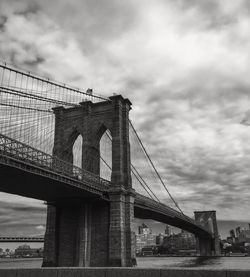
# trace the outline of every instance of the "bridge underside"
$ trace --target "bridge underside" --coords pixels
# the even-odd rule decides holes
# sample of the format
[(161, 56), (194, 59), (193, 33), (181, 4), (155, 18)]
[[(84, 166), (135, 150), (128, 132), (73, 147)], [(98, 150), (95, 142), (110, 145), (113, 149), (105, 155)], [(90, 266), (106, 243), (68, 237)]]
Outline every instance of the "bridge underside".
[(89, 191), (87, 185), (84, 189), (77, 184), (79, 183), (70, 178), (71, 185), (69, 185), (69, 182), (63, 181), (65, 178), (45, 170), (44, 171), (39, 168), (35, 174), (34, 165), (32, 168), (27, 164), (25, 170), (23, 169), (24, 163), (21, 168), (17, 162), (16, 166), (3, 164), (0, 159), (0, 174), (1, 178), (0, 183), (0, 191), (13, 194), (36, 199), (50, 202), (53, 201), (57, 201), (61, 199), (70, 198), (75, 199), (73, 198), (101, 199), (103, 195), (101, 191), (89, 189)]
[(207, 232), (199, 227), (190, 222), (189, 222), (183, 218), (171, 215), (166, 212), (161, 212), (154, 210), (149, 209), (145, 207), (141, 207), (138, 203), (138, 202), (135, 198), (135, 202), (134, 213), (135, 218), (144, 219), (150, 219), (155, 221), (164, 223), (187, 231), (196, 235), (197, 236), (203, 236), (201, 235), (207, 236)]
[[(40, 168), (35, 172), (34, 166), (25, 165), (25, 171), (24, 168), (24, 164), (19, 162), (15, 164), (16, 166), (5, 164), (0, 160), (0, 174), (1, 178), (0, 185), (0, 190), (3, 192), (14, 194), (22, 196), (50, 202), (58, 202), (63, 201), (67, 198), (69, 202), (72, 198), (72, 202), (76, 199), (86, 199), (87, 202), (96, 201), (109, 201), (108, 195), (100, 190), (94, 189), (86, 185), (84, 188), (78, 184), (78, 182), (72, 179), (62, 178), (54, 173), (49, 174), (48, 170), (43, 170)], [(206, 236), (209, 234), (197, 225), (187, 217), (172, 209), (166, 206), (163, 208), (158, 208), (157, 203), (136, 193), (135, 197), (134, 214), (134, 218), (145, 219), (150, 219), (171, 225), (187, 231), (199, 236)], [(70, 186), (68, 181), (71, 181)]]
[[(39, 167), (8, 157), (0, 156), (0, 191), (15, 194), (26, 197), (47, 201), (51, 203), (47, 219), (47, 228), (45, 241), (47, 250), (46, 255), (49, 259), (45, 265), (60, 266), (82, 266), (86, 265), (95, 266), (104, 266), (111, 265), (122, 266), (131, 264), (130, 254), (123, 254), (122, 258), (118, 258), (121, 254), (117, 253), (117, 249), (126, 253), (133, 252), (131, 242), (133, 236), (130, 228), (127, 231), (124, 217), (130, 214), (129, 218), (133, 218), (150, 219), (177, 227), (193, 233), (198, 237), (204, 238), (205, 246), (210, 249), (211, 234), (200, 226), (195, 224), (195, 221), (176, 211), (167, 206), (152, 200), (139, 194), (135, 193), (134, 198), (134, 203), (127, 199), (128, 196), (118, 194), (114, 196), (108, 192), (107, 188), (93, 186), (70, 177), (61, 175), (44, 168)], [(101, 254), (97, 251), (100, 239), (103, 242)], [(64, 255), (63, 245), (64, 245), (67, 240), (68, 253)], [(111, 249), (116, 243), (118, 237), (120, 246), (116, 246), (115, 250)], [(104, 259), (109, 251), (109, 260)], [(122, 243), (125, 240), (130, 241), (127, 245)], [(101, 218), (105, 219), (100, 225)], [(91, 237), (93, 231), (96, 236)], [(131, 220), (126, 219), (126, 222), (131, 222)], [(96, 258), (90, 258), (92, 254)], [(117, 257), (111, 260), (111, 256)], [(111, 225), (114, 230), (110, 231)], [(127, 246), (131, 246), (130, 248), (126, 249)], [(118, 226), (116, 222), (120, 222)]]

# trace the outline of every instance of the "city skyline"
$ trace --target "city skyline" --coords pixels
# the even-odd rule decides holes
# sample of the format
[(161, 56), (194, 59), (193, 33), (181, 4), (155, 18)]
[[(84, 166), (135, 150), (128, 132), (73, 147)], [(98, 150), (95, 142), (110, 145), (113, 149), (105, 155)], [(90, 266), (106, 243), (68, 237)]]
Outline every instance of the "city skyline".
[[(139, 0), (120, 3), (116, 1), (77, 1), (72, 4), (62, 0), (47, 5), (47, 1), (5, 1), (0, 2), (0, 58), (21, 67), (85, 89), (89, 87), (108, 96), (114, 92), (122, 94), (133, 102), (131, 118), (170, 191), (184, 212), (191, 216), (194, 210), (217, 210), (217, 219), (224, 220), (249, 222), (249, 198), (250, 130), (247, 126), (250, 114), (249, 82), (247, 76), (249, 69), (249, 57), (248, 53), (250, 22), (248, 15), (249, 5), (245, 0), (227, 4), (223, 1), (154, 1), (143, 2)], [(1, 193), (0, 206), (0, 221), (2, 228), (13, 228), (18, 232), (34, 232), (43, 231), (46, 207), (42, 202)], [(151, 185), (164, 203), (170, 203), (169, 197), (161, 187)]]

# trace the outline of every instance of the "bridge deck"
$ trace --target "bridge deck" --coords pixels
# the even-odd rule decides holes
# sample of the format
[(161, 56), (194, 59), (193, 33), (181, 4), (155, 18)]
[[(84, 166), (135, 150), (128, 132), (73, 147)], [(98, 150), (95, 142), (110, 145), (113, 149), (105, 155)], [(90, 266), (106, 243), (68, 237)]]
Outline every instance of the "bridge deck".
[(173, 209), (168, 206), (163, 204), (144, 196), (137, 193), (135, 199), (135, 206), (134, 213), (136, 218), (147, 219), (151, 219), (174, 226), (192, 233), (198, 236), (207, 236), (211, 237), (212, 233), (196, 223), (195, 220)]
[(44, 237), (0, 237), (0, 242), (44, 242)]
[[(110, 186), (110, 182), (82, 169), (78, 168), (59, 159), (0, 134), (0, 173), (1, 177), (0, 190), (5, 192), (47, 201), (57, 201), (60, 199), (71, 199), (80, 198), (97, 199), (109, 201), (108, 193)], [(137, 193), (136, 192), (134, 209), (135, 217), (145, 219), (151, 219), (178, 227), (200, 236), (207, 236), (211, 237), (211, 232), (198, 225), (194, 220), (179, 212), (165, 205)]]
[(111, 184), (107, 181), (87, 171), (72, 165), (57, 158), (1, 134), (0, 135), (0, 171), (2, 179), (1, 186), (2, 191), (38, 199), (50, 201), (60, 198), (101, 196), (105, 198), (105, 193)]

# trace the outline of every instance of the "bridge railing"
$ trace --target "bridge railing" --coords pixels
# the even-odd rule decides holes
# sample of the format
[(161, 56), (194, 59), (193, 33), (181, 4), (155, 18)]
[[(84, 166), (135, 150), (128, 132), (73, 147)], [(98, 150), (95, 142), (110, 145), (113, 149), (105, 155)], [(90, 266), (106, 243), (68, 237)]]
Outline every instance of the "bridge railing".
[(19, 160), (54, 172), (61, 175), (65, 175), (69, 177), (73, 178), (81, 182), (89, 183), (103, 189), (108, 189), (110, 182), (104, 179), (99, 176), (64, 161), (54, 156), (45, 153), (39, 150), (18, 141), (1, 134), (0, 135), (0, 155), (8, 156)]

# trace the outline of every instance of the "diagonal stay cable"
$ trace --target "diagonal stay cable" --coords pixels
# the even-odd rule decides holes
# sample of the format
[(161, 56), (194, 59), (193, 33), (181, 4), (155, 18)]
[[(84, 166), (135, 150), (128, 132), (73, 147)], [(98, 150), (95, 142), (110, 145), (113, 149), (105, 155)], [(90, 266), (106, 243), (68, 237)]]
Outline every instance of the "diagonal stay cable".
[[(138, 177), (132, 169), (131, 167), (131, 170), (133, 174), (138, 181), (147, 193), (152, 200), (154, 200), (154, 199), (150, 193), (148, 191), (144, 185), (140, 180)], [(101, 155), (99, 156), (100, 158), (108, 168), (112, 171), (112, 169), (110, 165), (106, 162), (104, 158)], [(160, 203), (159, 199), (154, 195), (154, 194), (151, 190), (146, 183), (145, 184), (147, 187), (156, 198)], [(143, 180), (142, 177), (141, 179)], [(139, 176), (139, 173), (138, 174)]]
[[(159, 203), (160, 203), (160, 200), (159, 199), (151, 189), (142, 177), (137, 170), (133, 165), (131, 162), (131, 168), (132, 172), (141, 185), (142, 185), (141, 183), (142, 181), (144, 184), (149, 190)], [(135, 173), (136, 172), (140, 179), (139, 181), (138, 178)], [(141, 179), (141, 182), (140, 181)]]
[(159, 179), (161, 183), (167, 192), (169, 196), (177, 208), (178, 209), (179, 209), (182, 214), (184, 214), (182, 210), (181, 209), (178, 204), (172, 196), (171, 193), (170, 193), (162, 179), (155, 166), (151, 159), (144, 146), (135, 129), (131, 121), (131, 119), (129, 122), (142, 148), (150, 163)]
[[(154, 200), (154, 199), (150, 193), (148, 191), (144, 185), (140, 180), (131, 167), (131, 170), (133, 174), (140, 184), (144, 189), (152, 200)], [(102, 156), (100, 156), (101, 159), (110, 170), (112, 170), (112, 169), (108, 163), (104, 160)], [(159, 200), (154, 194), (151, 190), (146, 183), (145, 184), (147, 187), (159, 202), (160, 202)], [(140, 177), (139, 173), (138, 174)]]

